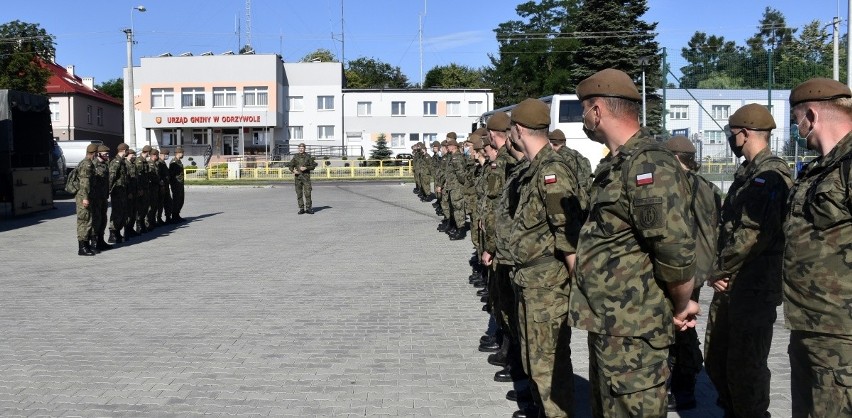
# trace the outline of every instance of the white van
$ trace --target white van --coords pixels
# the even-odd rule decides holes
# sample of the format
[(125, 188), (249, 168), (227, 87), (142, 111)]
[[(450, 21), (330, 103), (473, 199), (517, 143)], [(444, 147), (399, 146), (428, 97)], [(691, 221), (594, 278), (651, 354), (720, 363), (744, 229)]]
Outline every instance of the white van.
[(65, 158), (66, 170), (69, 173), (76, 168), (78, 164), (86, 155), (86, 148), (91, 144), (102, 144), (103, 142), (99, 140), (73, 140), (71, 141), (57, 141), (58, 144), (62, 149)]

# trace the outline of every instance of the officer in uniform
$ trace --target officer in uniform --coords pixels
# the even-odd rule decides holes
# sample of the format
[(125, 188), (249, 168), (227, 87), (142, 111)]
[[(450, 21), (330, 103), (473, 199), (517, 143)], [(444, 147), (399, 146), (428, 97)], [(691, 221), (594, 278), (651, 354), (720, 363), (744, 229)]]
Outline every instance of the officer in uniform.
[(788, 350), (791, 370), (792, 417), (852, 417), (852, 286), (850, 278), (850, 255), (852, 251), (852, 199), (849, 186), (852, 173), (852, 93), (846, 85), (830, 79), (817, 78), (806, 81), (793, 89), (789, 98), (793, 119), (798, 123), (798, 135), (806, 140), (807, 147), (820, 155), (801, 172), (789, 196), (787, 215), (783, 225), (785, 244), (783, 264), (783, 289), (786, 324), (791, 330)]
[(150, 179), (148, 159), (152, 147), (149, 145), (144, 145), (140, 154), (136, 159), (135, 163), (137, 171), (137, 187), (139, 192), (136, 209), (137, 216), (136, 221), (136, 229), (137, 233), (144, 233), (149, 231), (146, 220), (151, 199), (150, 186)]
[(298, 152), (288, 163), (288, 168), (293, 172), (295, 187), (299, 209), (298, 214), (313, 214), (311, 194), (312, 188), (310, 175), (312, 170), (316, 168), (317, 164), (313, 156), (305, 152), (306, 148), (304, 143), (298, 144)]
[[(157, 168), (160, 180), (162, 181), (163, 185), (160, 189), (161, 194), (156, 216), (158, 225), (171, 223), (172, 199), (170, 188), (171, 181), (169, 177), (170, 176), (169, 167), (167, 162), (170, 153), (169, 149), (163, 149), (160, 153), (161, 158), (159, 159)], [(165, 215), (165, 219), (163, 222), (163, 215)]]
[(127, 170), (128, 180), (127, 193), (128, 191), (128, 202), (124, 232), (124, 240), (126, 241), (133, 236), (139, 236), (135, 230), (135, 226), (137, 217), (137, 213), (140, 199), (140, 192), (138, 186), (138, 178), (136, 162), (136, 153), (134, 149), (128, 148), (125, 154), (125, 161)]
[(625, 72), (607, 68), (579, 82), (576, 91), (583, 107), (583, 128), (589, 138), (606, 146), (611, 153), (597, 166), (590, 196), (590, 214), (580, 233), (576, 256), (575, 276), (571, 281), (569, 325), (588, 331), (590, 382), (592, 394), (591, 407), (594, 416), (665, 416), (667, 407), (668, 348), (674, 341), (674, 331), (694, 327), (699, 305), (690, 299), (693, 289), (695, 242), (693, 236), (688, 182), (675, 157), (642, 131), (639, 122), (641, 97), (634, 83)]
[(730, 133), (728, 140), (732, 153), (746, 159), (739, 168), (722, 205), (718, 269), (710, 279), (710, 285), (716, 290), (711, 307), (707, 330), (705, 348), (707, 372), (719, 395), (719, 404), (729, 416), (754, 417), (768, 416), (770, 380), (770, 372), (767, 365), (777, 307), (781, 303), (782, 227), (785, 200), (792, 183), (789, 167), (781, 158), (772, 155), (769, 145), (771, 130), (777, 127), (770, 112), (761, 104), (749, 104), (738, 109), (729, 119)]
[(172, 198), (171, 219), (172, 223), (179, 223), (185, 221), (180, 215), (185, 200), (184, 177), (184, 167), (182, 161), (184, 154), (184, 149), (181, 147), (176, 147), (175, 154), (169, 165), (169, 176), (171, 183)]
[(93, 234), (92, 229), (92, 211), (94, 207), (91, 203), (94, 199), (92, 190), (94, 174), (94, 164), (93, 160), (98, 148), (98, 144), (89, 144), (86, 149), (86, 158), (80, 161), (76, 169), (79, 181), (79, 185), (75, 197), (77, 221), (76, 226), (78, 245), (78, 255), (83, 256), (91, 256), (95, 255), (91, 245), (90, 239)]
[(92, 202), (93, 206), (92, 215), (92, 228), (93, 232), (92, 241), (92, 245), (95, 253), (113, 248), (104, 241), (104, 236), (107, 226), (107, 215), (108, 201), (110, 193), (109, 172), (109, 148), (102, 144), (98, 145), (97, 156), (94, 160), (94, 174), (92, 190)]
[(127, 164), (125, 160), (125, 156), (129, 146), (125, 143), (120, 143), (117, 148), (117, 153), (114, 159), (109, 162), (109, 185), (111, 204), (111, 208), (109, 230), (109, 236), (107, 242), (111, 244), (124, 242), (121, 233), (127, 219), (128, 195), (127, 187), (128, 185), (128, 179)]

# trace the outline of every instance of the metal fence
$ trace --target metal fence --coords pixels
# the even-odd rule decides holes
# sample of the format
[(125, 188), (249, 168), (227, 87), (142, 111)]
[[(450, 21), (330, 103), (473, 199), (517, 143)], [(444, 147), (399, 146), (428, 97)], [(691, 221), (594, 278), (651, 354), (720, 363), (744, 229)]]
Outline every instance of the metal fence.
[[(412, 177), (412, 169), (410, 160), (330, 160), (318, 160), (319, 165), (311, 174), (312, 179), (342, 180), (347, 179), (367, 180), (384, 179), (402, 179)], [(294, 179), (294, 175), (283, 163), (277, 162), (268, 163), (263, 162), (250, 166), (243, 161), (218, 164), (206, 168), (202, 167), (185, 167), (184, 172), (186, 182), (206, 180), (256, 180), (260, 181), (277, 180), (285, 181)]]

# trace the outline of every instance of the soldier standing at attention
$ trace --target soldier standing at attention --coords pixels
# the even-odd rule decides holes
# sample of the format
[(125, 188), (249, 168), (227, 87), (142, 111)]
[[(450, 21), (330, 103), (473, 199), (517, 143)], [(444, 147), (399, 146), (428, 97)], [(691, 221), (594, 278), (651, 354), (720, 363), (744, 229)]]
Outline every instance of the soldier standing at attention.
[(452, 227), (452, 212), (450, 203), (449, 192), (447, 185), (449, 181), (448, 176), (449, 175), (448, 166), (450, 159), (448, 148), (448, 139), (451, 134), (454, 138), (457, 135), (453, 132), (449, 132), (446, 140), (441, 141), (441, 157), (439, 170), (441, 174), (441, 189), (442, 197), (440, 202), (441, 215), (444, 219), (437, 229), (442, 232), (448, 232)]
[(93, 256), (95, 254), (90, 246), (90, 239), (92, 235), (92, 211), (93, 207), (92, 202), (93, 198), (92, 193), (92, 189), (94, 173), (94, 165), (93, 160), (98, 148), (98, 144), (89, 144), (86, 149), (86, 158), (80, 161), (76, 169), (78, 177), (79, 185), (75, 197), (77, 221), (78, 256)]
[(426, 151), (424, 144), (418, 142), (415, 155), (419, 155), (420, 161), (419, 173), (422, 193), (421, 201), (428, 202), (434, 199), (434, 195), (432, 192), (432, 159)]
[(294, 180), (299, 208), (298, 214), (313, 214), (311, 195), (312, 188), (310, 175), (312, 170), (316, 168), (317, 164), (313, 156), (305, 152), (306, 148), (304, 143), (298, 144), (298, 152), (288, 163), (288, 168), (294, 173)]
[(126, 241), (132, 236), (138, 236), (135, 229), (140, 192), (138, 188), (138, 179), (137, 168), (135, 163), (136, 159), (136, 154), (134, 149), (128, 148), (125, 154), (125, 160), (128, 177), (128, 184), (127, 188), (128, 196), (128, 202), (124, 232), (124, 240)]
[(441, 143), (436, 140), (431, 145), (433, 153), (431, 160), (432, 166), (431, 170), (434, 181), (434, 187), (435, 193), (434, 193), (436, 201), (432, 204), (436, 211), (436, 215), (443, 216), (443, 212), (441, 210), (441, 202), (442, 198), (441, 193), (441, 185), (443, 181), (441, 169), (442, 163), (442, 156), (440, 152), (442, 147)]
[(783, 265), (783, 289), (786, 324), (791, 330), (788, 351), (791, 369), (792, 417), (852, 417), (852, 403), (850, 387), (852, 380), (852, 281), (850, 277), (852, 246), (852, 201), (850, 195), (850, 179), (852, 175), (852, 93), (846, 85), (830, 79), (817, 78), (806, 81), (793, 89), (789, 99), (793, 117), (798, 125), (798, 134), (807, 142), (807, 148), (821, 154), (801, 172), (789, 196), (787, 214), (783, 227), (785, 242)]
[(759, 417), (768, 416), (770, 381), (770, 371), (767, 365), (777, 307), (781, 302), (781, 276), (783, 241), (782, 228), (785, 200), (792, 183), (789, 167), (781, 158), (772, 155), (769, 145), (771, 131), (776, 125), (772, 116), (764, 105), (750, 104), (740, 108), (729, 118), (730, 134), (728, 138), (729, 146), (736, 157), (745, 157), (745, 162), (739, 167), (722, 206), (718, 254), (718, 271), (711, 276), (709, 283), (716, 291), (711, 305), (706, 335), (705, 352), (707, 372), (719, 395), (718, 403), (730, 417)]
[(591, 407), (594, 417), (660, 417), (666, 415), (667, 401), (666, 380), (669, 374), (667, 362), (669, 347), (674, 341), (674, 331), (694, 327), (699, 305), (690, 299), (693, 289), (695, 243), (688, 197), (688, 181), (674, 156), (641, 131), (639, 121), (641, 97), (634, 83), (625, 72), (607, 68), (578, 83), (576, 91), (583, 107), (583, 128), (589, 138), (606, 146), (611, 153), (597, 165), (590, 195), (590, 214), (580, 232), (576, 256), (576, 274), (571, 283), (569, 325), (588, 330), (590, 383), (592, 395)]
[(152, 149), (149, 153), (148, 167), (149, 187), (149, 196), (146, 221), (146, 224), (149, 230), (153, 230), (157, 226), (162, 224), (157, 222), (157, 210), (160, 203), (161, 191), (163, 184), (159, 174), (158, 163), (160, 154), (158, 149)]
[(97, 158), (93, 159), (94, 165), (94, 174), (92, 190), (93, 199), (92, 226), (93, 231), (92, 240), (92, 244), (95, 253), (113, 248), (105, 242), (104, 237), (107, 225), (107, 209), (110, 192), (109, 173), (109, 149), (106, 145), (100, 144), (98, 148)]
[[(169, 149), (164, 149), (160, 152), (161, 156), (157, 164), (159, 177), (163, 184), (160, 190), (161, 195), (157, 213), (157, 224), (159, 225), (171, 223), (172, 199), (170, 188), (170, 177), (169, 167), (167, 161), (170, 153)], [(163, 222), (163, 215), (165, 215), (165, 219)]]
[(111, 244), (124, 242), (121, 232), (124, 227), (127, 217), (128, 197), (128, 179), (127, 164), (125, 160), (126, 151), (129, 147), (126, 143), (120, 143), (117, 148), (117, 153), (114, 159), (109, 162), (109, 185), (111, 204), (111, 208), (109, 230), (109, 236), (107, 242)]
[(152, 149), (150, 145), (145, 145), (142, 149), (140, 155), (136, 158), (137, 188), (139, 192), (136, 207), (136, 229), (137, 233), (144, 233), (149, 231), (146, 222), (150, 198), (150, 180), (148, 158), (149, 154)]
[(550, 110), (547, 104), (538, 99), (525, 99), (512, 110), (510, 135), (529, 161), (529, 167), (520, 178), (519, 199), (509, 238), (509, 244), (515, 269), (513, 281), (520, 290), (520, 306), (518, 312), (522, 350), (532, 384), (540, 398), (546, 417), (567, 417), (573, 412), (573, 370), (570, 355), (570, 328), (566, 322), (568, 307), (569, 277), (574, 267), (577, 239), (582, 219), (577, 180), (563, 159), (549, 146), (548, 129), (550, 122)]
[(561, 155), (562, 155), (566, 162), (575, 174), (580, 185), (586, 190), (591, 179), (591, 166), (589, 160), (577, 151), (571, 148), (566, 146), (566, 138), (563, 131), (556, 129), (548, 134), (551, 147)]
[(182, 161), (184, 150), (182, 147), (177, 147), (175, 151), (175, 155), (169, 165), (169, 176), (171, 183), (172, 198), (171, 219), (172, 223), (179, 223), (185, 221), (180, 215), (185, 200), (184, 179), (184, 169)]

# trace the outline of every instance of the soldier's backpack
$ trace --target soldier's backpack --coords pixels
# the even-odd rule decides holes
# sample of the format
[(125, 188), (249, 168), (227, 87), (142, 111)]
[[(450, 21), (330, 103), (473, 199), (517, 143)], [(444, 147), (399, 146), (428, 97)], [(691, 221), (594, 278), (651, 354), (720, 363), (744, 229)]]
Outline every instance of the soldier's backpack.
[(707, 280), (714, 269), (717, 259), (717, 244), (718, 240), (721, 205), (721, 191), (714, 185), (695, 173), (690, 172), (686, 177), (691, 178), (692, 197), (690, 207), (693, 217), (693, 233), (696, 245), (695, 251), (696, 281), (696, 287)]
[(79, 181), (78, 168), (74, 168), (68, 176), (66, 181), (65, 190), (68, 193), (75, 195), (79, 190)]

